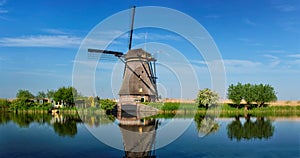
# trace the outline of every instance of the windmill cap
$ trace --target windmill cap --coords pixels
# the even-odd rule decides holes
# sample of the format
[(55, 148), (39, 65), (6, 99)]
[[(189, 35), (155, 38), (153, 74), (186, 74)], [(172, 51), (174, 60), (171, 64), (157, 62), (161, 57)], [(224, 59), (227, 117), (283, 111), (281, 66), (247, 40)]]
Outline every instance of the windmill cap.
[(140, 48), (138, 49), (133, 49), (129, 50), (125, 56), (126, 60), (131, 59), (145, 59), (149, 61), (156, 61), (156, 59), (152, 57), (153, 56), (149, 53)]

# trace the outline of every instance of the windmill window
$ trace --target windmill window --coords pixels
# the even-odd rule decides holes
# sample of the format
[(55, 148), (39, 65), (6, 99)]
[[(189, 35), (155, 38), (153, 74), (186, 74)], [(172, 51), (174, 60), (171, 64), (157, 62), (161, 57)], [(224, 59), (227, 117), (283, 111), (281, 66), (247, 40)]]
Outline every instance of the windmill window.
[(144, 73), (144, 71), (141, 72)]
[(139, 92), (142, 93), (143, 91), (143, 89), (141, 88), (139, 88)]

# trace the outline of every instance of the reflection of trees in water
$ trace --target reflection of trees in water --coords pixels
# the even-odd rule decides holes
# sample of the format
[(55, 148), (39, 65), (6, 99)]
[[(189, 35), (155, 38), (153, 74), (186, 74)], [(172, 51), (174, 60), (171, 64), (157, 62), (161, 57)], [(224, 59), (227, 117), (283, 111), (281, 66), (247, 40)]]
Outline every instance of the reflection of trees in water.
[(78, 114), (74, 114), (66, 115), (58, 114), (54, 116), (50, 114), (46, 113), (23, 113), (5, 112), (1, 112), (0, 115), (0, 125), (5, 124), (11, 121), (18, 125), (21, 128), (29, 128), (30, 123), (37, 123), (41, 125), (46, 124), (53, 127), (55, 132), (59, 135), (62, 136), (73, 136), (77, 134), (77, 123), (81, 121)]
[(112, 115), (108, 115), (104, 112), (99, 112), (97, 113), (82, 113), (81, 112), (80, 117), (82, 121), (83, 122), (91, 127), (97, 127), (101, 125), (109, 124), (115, 121), (115, 117)]
[(81, 121), (78, 115), (63, 115), (58, 121), (58, 119), (54, 121), (53, 126), (55, 132), (60, 136), (70, 136), (72, 137), (76, 135), (77, 133), (77, 123)]
[(274, 131), (274, 127), (271, 122), (270, 120), (265, 119), (262, 117), (257, 117), (255, 121), (253, 121), (249, 118), (251, 117), (246, 117), (246, 120), (244, 124), (242, 124), (238, 116), (236, 119), (229, 124), (227, 126), (227, 132), (228, 138), (232, 139), (230, 140), (236, 139), (239, 141), (242, 139), (247, 139), (245, 140), (254, 139), (264, 139), (262, 138), (268, 139), (273, 136)]
[(197, 113), (194, 117), (194, 122), (195, 120), (196, 126), (200, 137), (201, 136), (207, 135), (213, 133), (214, 133), (219, 130), (219, 125), (214, 119), (212, 116), (206, 115), (206, 116), (202, 114)]
[(17, 124), (19, 127), (24, 128), (28, 128), (31, 123), (35, 122), (39, 124), (43, 124), (48, 123), (49, 125), (51, 118), (52, 120), (52, 116), (47, 114), (41, 113), (23, 113), (5, 112), (1, 112), (0, 115), (0, 124), (2, 124), (7, 123), (11, 121)]

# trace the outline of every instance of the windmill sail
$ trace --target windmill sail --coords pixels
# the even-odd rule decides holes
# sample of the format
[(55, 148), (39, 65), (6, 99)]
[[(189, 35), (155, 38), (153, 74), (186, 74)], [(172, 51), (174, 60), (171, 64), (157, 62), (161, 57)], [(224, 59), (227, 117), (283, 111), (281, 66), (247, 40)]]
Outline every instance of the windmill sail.
[(114, 55), (118, 57), (120, 57), (124, 54), (122, 52), (112, 51), (106, 50), (92, 49), (88, 49), (88, 52), (93, 53), (99, 53), (110, 54)]
[(129, 48), (128, 46), (129, 50), (131, 50), (132, 40), (133, 32), (134, 22), (135, 10), (135, 6), (133, 6), (132, 15), (131, 28), (129, 36)]

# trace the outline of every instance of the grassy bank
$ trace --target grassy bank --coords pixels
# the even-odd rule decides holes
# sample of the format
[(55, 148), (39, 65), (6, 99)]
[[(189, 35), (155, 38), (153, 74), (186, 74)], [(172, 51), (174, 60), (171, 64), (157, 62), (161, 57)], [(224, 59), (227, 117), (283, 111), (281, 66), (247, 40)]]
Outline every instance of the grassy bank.
[(300, 106), (270, 106), (258, 108), (254, 108), (247, 110), (241, 109), (237, 109), (232, 107), (227, 104), (223, 104), (222, 106), (222, 110), (221, 111), (220, 116), (233, 116), (249, 114), (255, 116), (300, 116)]
[(230, 117), (232, 116), (243, 115), (264, 116), (300, 116), (300, 106), (269, 106), (257, 108), (253, 108), (246, 110), (243, 108), (238, 108), (232, 107), (228, 104), (219, 104), (218, 106), (207, 109), (203, 107), (199, 108), (196, 104), (190, 103), (149, 103), (146, 105), (154, 107), (158, 109), (160, 114), (170, 114), (178, 116), (187, 114), (188, 115), (197, 113), (204, 114), (204, 115), (209, 113), (213, 115), (226, 116)]
[[(176, 116), (177, 117), (183, 117), (191, 116), (195, 115), (195, 113), (203, 115), (210, 114), (215, 116), (226, 117), (230, 117), (242, 115), (265, 116), (300, 116), (300, 106), (269, 106), (257, 108), (250, 108), (249, 110), (245, 110), (243, 107), (239, 108), (233, 107), (228, 104), (220, 104), (214, 107), (207, 109), (203, 107), (199, 108), (196, 104), (192, 103), (171, 103), (167, 102), (165, 103), (144, 103), (147, 105), (159, 109), (159, 115), (167, 115), (170, 117)], [(81, 108), (69, 107), (59, 109), (59, 112), (63, 114), (84, 113), (89, 114), (87, 113), (92, 113), (96, 114), (105, 112), (106, 111), (98, 107)], [(0, 112), (3, 111), (8, 111), (20, 113), (48, 113), (50, 106), (33, 106), (26, 109), (22, 108), (20, 109), (0, 108)]]

